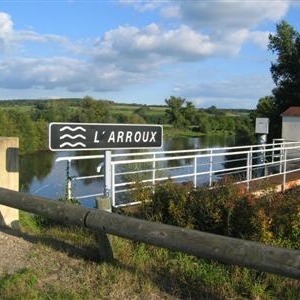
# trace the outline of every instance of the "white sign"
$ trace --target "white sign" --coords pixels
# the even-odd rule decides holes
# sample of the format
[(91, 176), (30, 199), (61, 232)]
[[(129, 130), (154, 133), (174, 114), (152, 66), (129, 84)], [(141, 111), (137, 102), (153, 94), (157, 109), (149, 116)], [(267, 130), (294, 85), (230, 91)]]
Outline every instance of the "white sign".
[(267, 118), (256, 118), (256, 120), (255, 133), (260, 134), (268, 134), (269, 132), (269, 119)]

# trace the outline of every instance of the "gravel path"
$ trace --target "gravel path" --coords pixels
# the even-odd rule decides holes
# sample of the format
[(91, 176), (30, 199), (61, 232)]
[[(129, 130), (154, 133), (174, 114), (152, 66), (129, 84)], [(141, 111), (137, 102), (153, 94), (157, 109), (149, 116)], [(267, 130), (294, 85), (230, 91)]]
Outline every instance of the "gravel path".
[(28, 255), (33, 248), (35, 243), (30, 242), (27, 238), (25, 239), (22, 233), (18, 231), (7, 228), (0, 228), (0, 274), (11, 274), (18, 270), (26, 267), (28, 260)]

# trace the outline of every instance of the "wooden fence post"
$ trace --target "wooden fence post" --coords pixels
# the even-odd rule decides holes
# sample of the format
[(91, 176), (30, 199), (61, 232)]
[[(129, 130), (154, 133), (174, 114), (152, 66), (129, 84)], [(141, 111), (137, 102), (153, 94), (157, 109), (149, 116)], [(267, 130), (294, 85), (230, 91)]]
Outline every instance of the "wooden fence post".
[[(16, 137), (0, 137), (0, 187), (6, 188), (11, 190), (18, 191), (19, 189), (19, 139)], [(7, 226), (16, 229), (19, 227), (19, 210), (17, 209), (2, 205), (0, 205), (0, 226)]]

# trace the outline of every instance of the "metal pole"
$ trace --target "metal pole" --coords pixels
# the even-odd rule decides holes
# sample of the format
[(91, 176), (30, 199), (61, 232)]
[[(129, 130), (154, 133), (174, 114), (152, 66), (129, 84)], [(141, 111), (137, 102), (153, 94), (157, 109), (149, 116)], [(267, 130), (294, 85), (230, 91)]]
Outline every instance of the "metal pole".
[(213, 158), (212, 153), (213, 155), (213, 150), (210, 150), (209, 167), (210, 165), (209, 178), (209, 187), (213, 186), (212, 185), (212, 179), (213, 163)]
[(154, 193), (156, 178), (156, 155), (154, 152), (153, 156), (152, 167), (152, 192)]
[(195, 156), (194, 159), (194, 188), (198, 187), (197, 186), (197, 156)]
[(288, 150), (284, 149), (284, 154), (283, 152), (284, 158), (283, 156), (284, 161), (284, 165), (283, 176), (283, 192), (285, 189), (286, 183), (286, 179), (287, 163), (287, 151)]
[(103, 196), (101, 197), (96, 197), (95, 201), (96, 207), (97, 208), (104, 211), (111, 212), (112, 210), (112, 173), (111, 156), (111, 152), (112, 151), (106, 150), (104, 154), (104, 187)]
[(267, 139), (267, 135), (265, 134), (259, 134), (258, 137), (258, 144), (262, 146), (258, 148), (260, 150), (257, 155), (258, 155), (257, 162), (258, 168), (257, 172), (258, 177), (262, 177), (265, 176), (265, 170), (264, 166), (265, 162), (265, 146)]
[(67, 199), (69, 202), (72, 198), (72, 177), (70, 176), (70, 172), (71, 162), (69, 159), (67, 162), (67, 171), (66, 169), (67, 175)]
[(111, 152), (110, 150), (106, 150), (105, 153), (105, 158), (104, 156), (105, 164), (105, 175), (104, 190), (104, 194), (106, 197), (110, 197), (111, 195)]
[(251, 180), (250, 176), (251, 172), (250, 168), (251, 160), (251, 153), (252, 153), (251, 149), (249, 153), (248, 151), (247, 158), (247, 179), (246, 177), (247, 183), (247, 191), (249, 191), (250, 187), (250, 180)]

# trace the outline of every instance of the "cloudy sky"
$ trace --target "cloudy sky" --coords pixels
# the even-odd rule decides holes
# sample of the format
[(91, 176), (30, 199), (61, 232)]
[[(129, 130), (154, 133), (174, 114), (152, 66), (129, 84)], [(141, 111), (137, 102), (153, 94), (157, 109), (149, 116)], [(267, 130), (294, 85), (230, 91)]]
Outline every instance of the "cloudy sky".
[(97, 1), (50, 1), (9, 1), (1, 0), (0, 5), (0, 99), (20, 99), (64, 97), (83, 97), (88, 95), (96, 99), (108, 99), (119, 102), (163, 105), (171, 95), (181, 97), (193, 102), (198, 107), (207, 107), (214, 105), (220, 108), (255, 108), (259, 98), (270, 94), (274, 85), (269, 71), (271, 63), (277, 59), (267, 48), (269, 33), (275, 33), (278, 22), (285, 20), (298, 31), (300, 30), (300, 1), (276, 0), (242, 0), (237, 1), (223, 0), (141, 1), (143, 0)]

